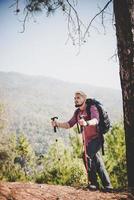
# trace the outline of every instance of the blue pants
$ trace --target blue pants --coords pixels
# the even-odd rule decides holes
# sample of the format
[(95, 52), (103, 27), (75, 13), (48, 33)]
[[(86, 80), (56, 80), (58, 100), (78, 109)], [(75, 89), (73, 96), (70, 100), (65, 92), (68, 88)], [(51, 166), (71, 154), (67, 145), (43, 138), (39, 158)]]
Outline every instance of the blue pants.
[[(89, 143), (87, 147), (87, 154), (88, 158), (87, 156), (88, 168), (88, 178), (90, 182), (90, 184), (92, 184), (98, 187), (97, 174), (98, 174), (102, 182), (102, 184), (104, 187), (111, 186), (110, 179), (104, 164), (101, 154), (99, 152), (102, 142), (101, 144), (101, 140), (98, 136), (97, 138), (93, 139)], [(84, 162), (85, 164), (85, 160), (84, 158)]]

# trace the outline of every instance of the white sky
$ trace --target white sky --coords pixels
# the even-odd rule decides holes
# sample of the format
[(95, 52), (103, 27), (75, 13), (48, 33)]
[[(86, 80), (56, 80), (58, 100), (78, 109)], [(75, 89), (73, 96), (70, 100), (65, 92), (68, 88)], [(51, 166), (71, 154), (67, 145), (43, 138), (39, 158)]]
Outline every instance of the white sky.
[[(36, 17), (38, 23), (33, 23), (33, 20), (29, 21), (26, 26), (26, 31), (23, 33), (19, 33), (22, 27), (20, 22), (17, 19), (19, 18), (13, 13), (13, 9), (8, 8), (12, 1), (5, 3), (2, 3), (5, 1), (0, 0), (0, 22), (1, 26), (0, 49), (0, 71), (14, 71), (27, 74), (34, 75), (40, 75), (54, 77), (63, 80), (73, 82), (89, 83), (90, 85), (94, 85), (115, 88), (120, 90), (119, 70), (118, 63), (113, 60), (109, 58), (115, 53), (116, 45), (115, 31), (112, 27), (111, 22), (106, 23), (106, 35), (103, 34), (103, 29), (100, 30), (101, 34), (99, 34), (92, 29), (92, 33), (87, 42), (81, 49), (79, 55), (77, 55), (77, 49), (72, 45), (71, 41), (65, 45), (67, 38), (67, 23), (64, 16), (61, 14), (57, 13), (53, 16), (47, 18), (43, 13)], [(82, 19), (87, 21), (92, 18), (97, 11), (97, 3), (101, 3), (99, 5), (103, 6), (107, 1), (103, 1), (99, 0), (97, 1), (87, 3), (87, 0), (85, 0), (85, 3), (80, 3), (79, 5), (81, 12)], [(100, 19), (98, 18), (96, 22), (96, 26), (100, 29)], [(107, 16), (106, 20), (109, 21), (109, 16)]]

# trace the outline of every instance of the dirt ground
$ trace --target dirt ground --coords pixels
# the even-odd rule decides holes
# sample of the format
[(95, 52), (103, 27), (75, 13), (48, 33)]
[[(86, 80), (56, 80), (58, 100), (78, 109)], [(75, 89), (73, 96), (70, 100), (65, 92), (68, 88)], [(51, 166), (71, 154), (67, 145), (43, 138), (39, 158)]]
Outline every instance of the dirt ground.
[(106, 193), (99, 191), (90, 191), (86, 189), (75, 188), (67, 186), (51, 185), (44, 184), (24, 183), (17, 183), (19, 182), (12, 183), (4, 182), (0, 182), (0, 200), (127, 200), (133, 200), (134, 196), (131, 194), (127, 192), (118, 192)]

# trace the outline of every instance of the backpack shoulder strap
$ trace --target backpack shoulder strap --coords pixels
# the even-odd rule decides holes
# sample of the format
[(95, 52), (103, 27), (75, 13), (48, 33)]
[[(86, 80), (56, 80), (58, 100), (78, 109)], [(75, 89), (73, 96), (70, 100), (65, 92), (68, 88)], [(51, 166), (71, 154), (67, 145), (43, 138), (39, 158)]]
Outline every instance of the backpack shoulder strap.
[(75, 113), (74, 113), (77, 120), (77, 118), (78, 114), (80, 110), (78, 107), (75, 111)]
[(95, 105), (93, 101), (93, 99), (89, 98), (86, 100), (86, 106), (87, 104), (86, 111), (89, 117), (91, 117), (91, 114), (90, 109), (92, 105)]
[(77, 127), (78, 133), (82, 133), (80, 131), (80, 129), (77, 119), (78, 114), (80, 110), (78, 109), (80, 108), (76, 109), (75, 114)]
[[(102, 112), (101, 106), (103, 105), (101, 103), (95, 99), (87, 99), (86, 103), (87, 105), (87, 113), (90, 117), (91, 115), (90, 109), (91, 105), (95, 105), (98, 110), (100, 116)], [(104, 155), (104, 138), (103, 134), (100, 134), (101, 143), (102, 147), (101, 145), (102, 149), (102, 155)]]
[(91, 105), (95, 105), (99, 112), (100, 115), (101, 109), (102, 104), (100, 102), (93, 98), (93, 99), (90, 98), (86, 100), (87, 108), (87, 112), (90, 116), (90, 109)]

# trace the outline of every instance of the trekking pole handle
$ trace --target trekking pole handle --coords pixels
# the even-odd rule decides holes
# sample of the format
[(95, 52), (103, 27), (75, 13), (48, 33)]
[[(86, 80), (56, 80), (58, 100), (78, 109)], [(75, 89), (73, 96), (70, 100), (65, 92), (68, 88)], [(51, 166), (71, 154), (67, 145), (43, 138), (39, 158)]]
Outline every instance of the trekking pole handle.
[[(56, 117), (52, 117), (51, 120), (54, 121), (56, 120), (54, 119), (58, 119), (57, 115)], [(56, 128), (58, 127), (56, 126), (54, 126), (54, 132), (57, 132)]]

